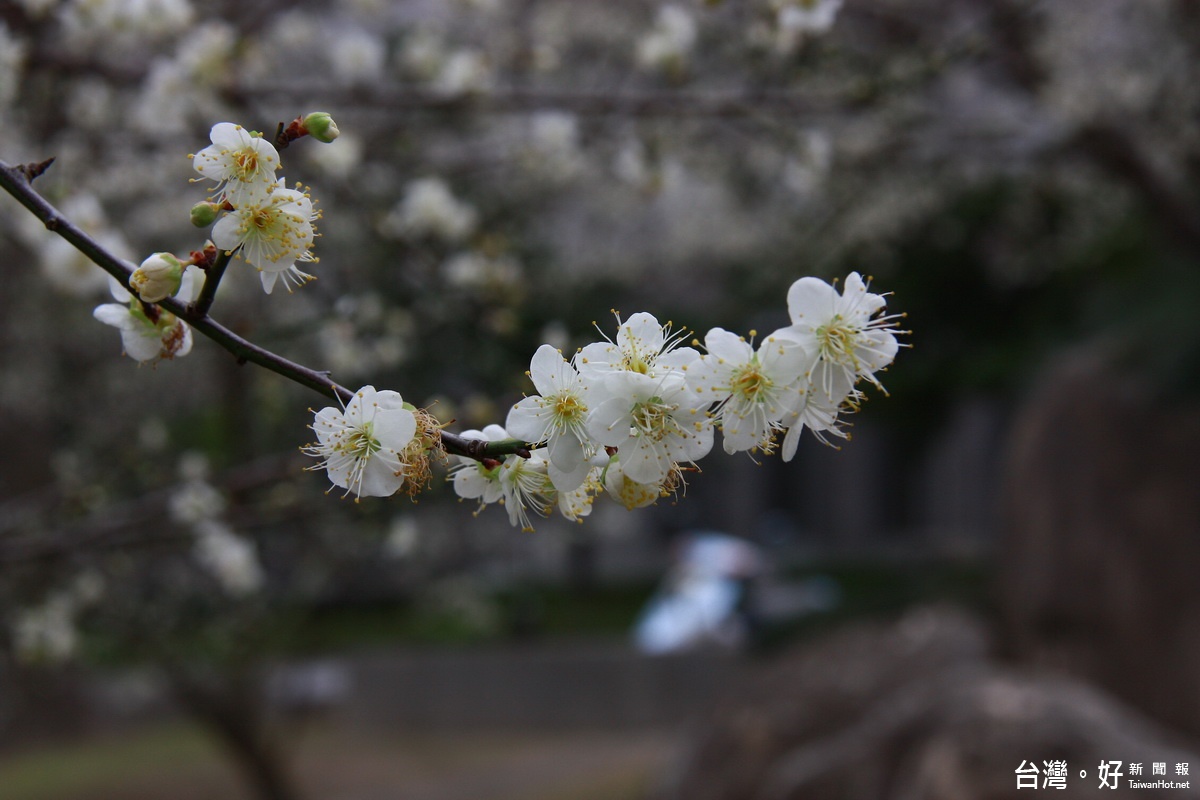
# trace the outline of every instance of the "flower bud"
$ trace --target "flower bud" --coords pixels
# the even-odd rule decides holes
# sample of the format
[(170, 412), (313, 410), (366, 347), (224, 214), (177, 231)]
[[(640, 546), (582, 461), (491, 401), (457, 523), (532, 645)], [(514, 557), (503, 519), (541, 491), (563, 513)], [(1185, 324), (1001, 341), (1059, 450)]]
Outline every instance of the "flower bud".
[(130, 287), (143, 302), (155, 303), (175, 294), (180, 289), (183, 273), (183, 266), (177, 258), (168, 253), (156, 253), (147, 258), (133, 273), (129, 281)]
[(339, 130), (331, 115), (325, 112), (312, 112), (305, 117), (302, 124), (310, 136), (323, 143), (330, 143), (339, 136)]
[(190, 218), (191, 222), (195, 227), (204, 228), (211, 226), (222, 208), (218, 203), (204, 201), (194, 205), (190, 212)]

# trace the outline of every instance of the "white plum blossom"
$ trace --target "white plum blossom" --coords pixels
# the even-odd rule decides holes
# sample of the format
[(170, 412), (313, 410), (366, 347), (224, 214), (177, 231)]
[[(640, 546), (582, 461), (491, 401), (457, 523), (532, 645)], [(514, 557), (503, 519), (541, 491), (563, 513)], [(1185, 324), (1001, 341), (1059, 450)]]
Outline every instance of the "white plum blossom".
[(554, 496), (560, 514), (565, 518), (571, 521), (582, 523), (583, 518), (590, 515), (595, 493), (602, 490), (602, 485), (600, 481), (602, 474), (602, 468), (589, 465), (587, 474), (584, 481), (575, 489), (567, 491), (556, 489)]
[(280, 160), (274, 145), (260, 136), (255, 136), (240, 126), (228, 121), (213, 126), (210, 135), (211, 145), (192, 156), (193, 167), (200, 175), (217, 182), (216, 190), (223, 193), (223, 198), (236, 208), (247, 202), (260, 202), (277, 189), (274, 173), (280, 166)]
[(549, 496), (555, 492), (547, 471), (548, 463), (544, 456), (544, 451), (534, 451), (529, 459), (514, 455), (507, 456), (500, 468), (498, 477), (502, 495), (501, 501), (507, 512), (510, 524), (524, 531), (533, 531), (529, 518), (530, 510), (543, 517), (548, 514), (552, 506)]
[(795, 410), (799, 397), (796, 385), (809, 369), (812, 359), (797, 341), (769, 336), (756, 349), (744, 338), (720, 328), (714, 328), (705, 335), (705, 346), (708, 352), (688, 374), (688, 381), (701, 397), (717, 405), (714, 416), (721, 424), (724, 450), (730, 454), (757, 448), (768, 449), (781, 419)]
[(665, 488), (661, 483), (646, 484), (636, 481), (626, 475), (619, 457), (614, 455), (602, 473), (602, 483), (609, 496), (629, 510), (654, 504), (663, 495)]
[(281, 177), (276, 187), (270, 194), (254, 198), (222, 217), (213, 227), (212, 240), (216, 246), (228, 252), (241, 248), (240, 254), (250, 264), (259, 270), (264, 289), (268, 294), (272, 292), (277, 279), (281, 278), (290, 292), (292, 285), (299, 286), (315, 278), (297, 268), (295, 262), (313, 262), (317, 260), (310, 250), (315, 236), (314, 221), (318, 216), (308, 195), (295, 189), (287, 189)]
[[(776, 336), (795, 340), (819, 359), (817, 366), (824, 364), (826, 369), (814, 369), (812, 383), (817, 391), (823, 392), (826, 400), (840, 402), (860, 377), (883, 389), (875, 373), (890, 364), (898, 350), (896, 316), (876, 316), (886, 305), (884, 297), (867, 291), (866, 285), (858, 272), (848, 275), (841, 295), (831, 285), (817, 278), (805, 277), (792, 284), (787, 297), (791, 326), (776, 332)], [(836, 373), (841, 373), (842, 380), (833, 380)]]
[[(591, 495), (597, 487), (598, 472), (586, 461), (581, 463), (578, 476), (564, 473), (550, 462), (546, 448), (532, 450), (528, 459), (514, 454), (498, 459), (476, 460), (458, 455), (458, 463), (449, 476), (456, 494), (461, 498), (480, 501), (476, 515), (486, 506), (497, 502), (504, 506), (512, 525), (531, 532), (530, 512), (545, 517), (556, 505), (565, 518), (577, 521), (590, 513)], [(466, 431), (461, 435), (467, 439), (485, 439), (492, 442), (513, 438), (512, 433), (501, 426), (493, 424), (482, 429)], [(570, 489), (559, 489), (569, 482)]]
[(661, 484), (665, 482), (679, 463), (695, 461), (708, 453), (713, 441), (713, 428), (704, 411), (711, 402), (691, 391), (681, 374), (665, 374), (661, 378), (631, 371), (611, 373), (603, 378), (603, 392), (607, 398), (594, 406), (586, 422), (587, 433), (600, 445), (617, 448), (625, 474), (638, 483)]
[(145, 259), (129, 278), (130, 286), (144, 302), (155, 303), (174, 295), (181, 289), (184, 273), (184, 266), (179, 259), (169, 253), (155, 253)]
[[(500, 484), (500, 463), (487, 463), (463, 456), (458, 456), (459, 465), (453, 468), (449, 477), (452, 482), (455, 493), (463, 499), (479, 499), (480, 509), (489, 504), (497, 502), (503, 497), (503, 490)], [(512, 438), (502, 426), (493, 424), (487, 426), (482, 430), (467, 430), (460, 435), (465, 439), (484, 439), (490, 442), (503, 440)]]
[[(120, 331), (124, 353), (135, 360), (142, 363), (173, 359), (187, 355), (192, 347), (192, 335), (190, 327), (166, 310), (156, 306), (144, 307), (141, 301), (134, 299), (116, 280), (110, 280), (110, 291), (118, 303), (103, 304), (94, 309), (93, 316), (105, 324), (115, 327)], [(192, 282), (185, 271), (184, 282), (180, 289), (181, 295), (186, 290), (190, 292)]]
[(325, 469), (332, 484), (357, 497), (374, 496), (385, 497), (396, 493), (404, 483), (405, 473), (404, 453), (416, 436), (417, 426), (415, 415), (405, 405), (400, 393), (388, 390), (379, 391), (369, 385), (359, 389), (343, 409), (328, 407), (316, 412), (312, 428), (319, 441), (301, 449), (305, 454), (323, 459), (310, 470)]
[(671, 324), (661, 325), (653, 315), (640, 311), (622, 323), (618, 316), (618, 330), (616, 341), (597, 342), (585, 346), (575, 358), (579, 371), (589, 381), (598, 381), (608, 374), (619, 372), (632, 372), (656, 377), (675, 372), (682, 374), (701, 357), (694, 348), (677, 346), (687, 332), (673, 332)]
[(849, 436), (840, 426), (838, 418), (846, 405), (853, 406), (857, 393), (842, 370), (832, 369), (824, 362), (818, 363), (801, 387), (795, 409), (782, 419), (781, 424), (789, 429), (781, 446), (781, 458), (786, 462), (791, 461), (797, 449), (800, 435), (805, 428), (809, 429), (821, 443), (830, 444), (825, 433), (848, 440)]
[[(509, 412), (505, 427), (511, 436), (533, 443), (545, 442), (550, 461), (560, 470), (574, 474), (595, 449), (585, 428), (589, 407), (589, 387), (576, 370), (557, 350), (549, 345), (541, 345), (533, 357), (528, 374), (539, 394), (520, 400)], [(575, 485), (556, 480), (555, 485), (560, 491), (571, 491), (581, 485), (586, 475), (585, 469)]]

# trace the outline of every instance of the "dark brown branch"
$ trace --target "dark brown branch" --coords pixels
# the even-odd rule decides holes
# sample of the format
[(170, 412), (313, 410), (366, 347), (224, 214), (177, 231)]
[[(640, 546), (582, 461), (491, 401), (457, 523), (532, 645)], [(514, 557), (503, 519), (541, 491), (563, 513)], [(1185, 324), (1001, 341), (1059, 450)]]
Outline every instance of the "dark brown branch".
[(232, 253), (221, 250), (217, 255), (211, 266), (205, 271), (205, 279), (202, 289), (194, 302), (189, 309), (190, 315), (198, 317), (206, 317), (215, 299), (216, 291), (227, 267), (232, 258)]

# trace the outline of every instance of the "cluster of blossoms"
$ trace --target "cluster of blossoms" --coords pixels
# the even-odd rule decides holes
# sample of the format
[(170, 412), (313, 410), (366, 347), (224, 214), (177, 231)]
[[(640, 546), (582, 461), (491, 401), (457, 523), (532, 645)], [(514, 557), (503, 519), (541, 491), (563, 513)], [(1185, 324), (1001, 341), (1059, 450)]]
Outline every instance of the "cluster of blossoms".
[[(94, 317), (120, 330), (124, 352), (139, 362), (151, 362), (183, 356), (190, 352), (192, 341), (191, 329), (178, 317), (155, 304), (172, 297), (186, 304), (196, 301), (205, 278), (224, 255), (225, 259), (236, 253), (259, 271), (264, 290), (269, 294), (281, 277), (286, 288), (302, 285), (314, 277), (300, 270), (295, 263), (316, 261), (311, 249), (315, 236), (314, 221), (319, 217), (309, 196), (299, 188), (287, 188), (284, 179), (274, 177), (280, 165), (279, 154), (270, 141), (228, 121), (214, 126), (210, 133), (211, 145), (190, 157), (198, 174), (217, 183), (213, 196), (191, 208), (191, 221), (198, 227), (213, 226), (210, 242), (184, 259), (165, 252), (151, 254), (131, 274), (127, 287), (110, 278), (112, 296), (119, 302), (96, 307)], [(292, 139), (306, 135), (330, 143), (339, 133), (330, 115), (318, 111), (294, 122), (284, 133)]]
[[(216, 181), (216, 192), (210, 200), (193, 208), (193, 222), (202, 228), (216, 220), (212, 230), (212, 242), (226, 252), (238, 251), (245, 261), (259, 270), (264, 290), (270, 294), (278, 279), (299, 286), (314, 278), (296, 267), (296, 262), (316, 262), (311, 250), (315, 235), (314, 223), (318, 215), (308, 194), (300, 186), (288, 188), (284, 178), (274, 176), (280, 165), (279, 153), (269, 141), (233, 123), (219, 123), (213, 127), (210, 136), (212, 144), (192, 157), (194, 169), (203, 177)], [(311, 114), (301, 123), (305, 132), (322, 141), (332, 141), (339, 132), (327, 114)]]
[[(590, 513), (594, 497), (606, 493), (631, 510), (676, 493), (684, 484), (684, 474), (711, 451), (719, 429), (726, 453), (781, 451), (785, 462), (794, 456), (802, 430), (809, 429), (819, 441), (846, 436), (838, 418), (859, 405), (863, 381), (882, 387), (876, 374), (890, 364), (898, 350), (896, 316), (883, 314), (886, 301), (853, 272), (841, 289), (811, 276), (793, 282), (786, 298), (791, 324), (760, 339), (715, 328), (685, 347), (689, 335), (643, 311), (619, 322), (615, 338), (588, 344), (568, 359), (551, 344), (542, 345), (533, 356), (528, 374), (537, 392), (514, 404), (503, 424), (465, 432), (462, 438), (490, 444), (463, 448), (449, 477), (459, 497), (504, 505), (512, 525), (530, 530), (530, 514), (546, 516), (556, 507), (568, 519), (579, 521)], [(287, 288), (313, 279), (295, 264), (310, 261), (316, 215), (310, 197), (275, 177), (281, 159), (271, 142), (230, 122), (213, 126), (210, 146), (191, 157), (198, 174), (217, 183), (212, 196), (192, 209), (193, 224), (213, 227), (209, 245), (184, 260), (167, 253), (153, 253), (131, 275), (126, 286), (113, 282), (114, 303), (98, 307), (94, 316), (120, 329), (126, 353), (140, 362), (185, 355), (193, 344), (190, 328), (159, 303), (172, 296), (202, 317), (228, 260), (237, 254), (257, 270), (268, 294), (281, 277)], [(442, 452), (441, 424), (394, 392), (364, 385), (342, 406), (317, 410), (312, 428), (318, 440), (302, 449), (345, 495), (387, 497), (403, 491), (413, 496), (429, 483), (431, 453)], [(476, 223), (474, 210), (456, 200), (445, 185), (433, 179), (410, 184), (404, 200), (384, 226), (401, 235), (437, 235), (451, 240), (468, 236)], [(262, 578), (252, 549), (217, 520), (187, 520), (197, 528), (199, 559), (234, 592), (251, 592)], [(339, 134), (328, 114), (297, 118), (277, 139), (282, 145), (307, 134), (327, 143)]]
[[(782, 451), (784, 461), (794, 457), (801, 432), (806, 428), (826, 444), (828, 436), (847, 437), (838, 418), (859, 405), (863, 381), (882, 387), (876, 374), (890, 364), (898, 350), (896, 316), (883, 314), (885, 298), (872, 292), (857, 273), (850, 274), (841, 290), (817, 278), (801, 278), (790, 287), (787, 300), (791, 323), (757, 342), (717, 327), (706, 333), (701, 350), (681, 344), (687, 335), (643, 312), (620, 321), (616, 338), (586, 345), (568, 361), (556, 348), (544, 344), (534, 354), (528, 374), (537, 392), (512, 406), (505, 423), (463, 433), (464, 438), (495, 442), (515, 439), (531, 445), (527, 453), (477, 460), (462, 455), (450, 475), (457, 495), (481, 504), (503, 503), (513, 526), (530, 529), (530, 513), (545, 516), (556, 507), (567, 519), (582, 520), (597, 495), (606, 493), (628, 508), (642, 507), (679, 490), (686, 470), (711, 451), (718, 428), (726, 453)], [(317, 413), (313, 428), (320, 440), (306, 451), (318, 457), (335, 485), (356, 495), (389, 496), (401, 488), (407, 471), (423, 463), (414, 414), (394, 392), (380, 392), (365, 386), (343, 410), (328, 407)]]

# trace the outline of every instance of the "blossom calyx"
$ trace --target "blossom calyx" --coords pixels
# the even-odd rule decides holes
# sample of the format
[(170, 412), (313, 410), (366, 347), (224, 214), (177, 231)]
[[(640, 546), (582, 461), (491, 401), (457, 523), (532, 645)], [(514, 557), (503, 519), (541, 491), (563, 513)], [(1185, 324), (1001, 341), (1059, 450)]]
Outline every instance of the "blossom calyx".
[(175, 294), (179, 291), (183, 275), (183, 265), (176, 257), (168, 253), (155, 253), (143, 261), (141, 265), (134, 271), (129, 280), (130, 287), (143, 302), (155, 303)]
[(331, 143), (340, 133), (336, 123), (328, 112), (313, 112), (304, 117), (302, 125), (309, 135), (318, 141), (325, 143)]

